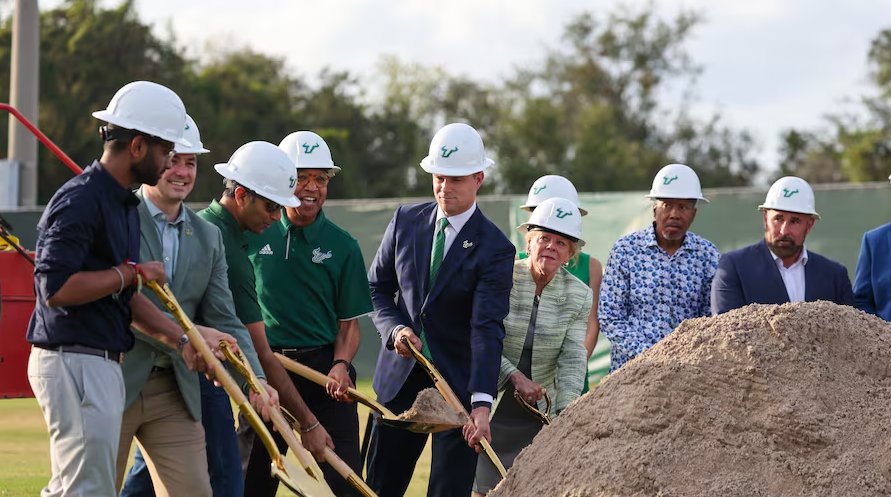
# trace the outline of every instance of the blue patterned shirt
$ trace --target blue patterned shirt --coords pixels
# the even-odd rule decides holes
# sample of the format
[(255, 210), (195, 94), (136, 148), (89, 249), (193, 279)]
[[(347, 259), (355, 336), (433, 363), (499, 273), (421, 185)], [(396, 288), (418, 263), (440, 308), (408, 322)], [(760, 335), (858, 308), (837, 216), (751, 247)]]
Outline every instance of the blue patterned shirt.
[(719, 251), (711, 242), (691, 232), (687, 233), (679, 249), (672, 256), (658, 246), (654, 226), (650, 226), (619, 239), (611, 250), (601, 286), (598, 315), (602, 333), (611, 341), (611, 371), (615, 371), (633, 357), (654, 345), (677, 327), (685, 319), (710, 315), (710, 288), (719, 260)]

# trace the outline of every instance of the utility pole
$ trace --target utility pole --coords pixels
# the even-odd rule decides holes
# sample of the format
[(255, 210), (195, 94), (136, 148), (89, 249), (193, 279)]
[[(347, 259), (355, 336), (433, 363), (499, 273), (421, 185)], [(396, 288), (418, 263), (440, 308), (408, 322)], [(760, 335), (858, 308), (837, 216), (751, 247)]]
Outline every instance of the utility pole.
[[(39, 67), (39, 12), (37, 0), (16, 0), (13, 18), (10, 93), (10, 104), (37, 126), (38, 121)], [(18, 206), (33, 207), (37, 205), (37, 139), (10, 114), (8, 136), (10, 165), (4, 166), (19, 170), (17, 175), (14, 170), (9, 178), (18, 177)], [(15, 205), (16, 199), (10, 199), (10, 203)]]

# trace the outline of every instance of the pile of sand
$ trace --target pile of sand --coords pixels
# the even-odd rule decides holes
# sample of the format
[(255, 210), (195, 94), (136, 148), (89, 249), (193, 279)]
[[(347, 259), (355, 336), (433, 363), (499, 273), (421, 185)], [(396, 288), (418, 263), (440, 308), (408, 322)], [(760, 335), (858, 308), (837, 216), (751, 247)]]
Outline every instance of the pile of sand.
[(400, 414), (398, 418), (402, 420), (433, 424), (458, 425), (464, 425), (467, 421), (467, 416), (462, 412), (456, 411), (444, 398), (436, 388), (428, 388), (419, 392), (413, 404), (410, 409)]
[(751, 306), (719, 316), (686, 321), (664, 341), (629, 363), (567, 409), (520, 454), (508, 476), (490, 496), (563, 496), (860, 496), (891, 495), (891, 325), (850, 307), (821, 303)]

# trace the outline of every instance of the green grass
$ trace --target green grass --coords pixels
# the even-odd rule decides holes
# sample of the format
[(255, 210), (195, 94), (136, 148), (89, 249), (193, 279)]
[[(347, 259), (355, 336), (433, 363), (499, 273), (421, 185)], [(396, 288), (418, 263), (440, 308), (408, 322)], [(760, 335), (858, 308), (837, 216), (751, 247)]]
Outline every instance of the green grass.
[[(50, 477), (49, 451), (47, 430), (39, 408), (34, 399), (0, 399), (0, 497), (31, 497), (38, 495)], [(426, 495), (427, 483), (429, 478), (430, 452), (429, 442), (416, 468), (414, 477), (406, 495), (408, 497), (421, 497)], [(359, 405), (360, 433), (364, 433), (368, 410)], [(364, 392), (371, 393), (371, 382), (361, 382), (358, 387)], [(293, 495), (285, 490), (280, 490), (278, 495)]]

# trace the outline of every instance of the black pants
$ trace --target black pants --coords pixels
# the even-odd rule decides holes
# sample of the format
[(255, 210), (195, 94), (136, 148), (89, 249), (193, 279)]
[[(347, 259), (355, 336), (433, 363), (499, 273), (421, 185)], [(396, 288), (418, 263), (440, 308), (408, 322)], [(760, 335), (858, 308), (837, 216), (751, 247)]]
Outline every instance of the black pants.
[[(403, 497), (414, 472), (417, 461), (427, 441), (427, 435), (382, 425), (377, 417), (373, 424), (367, 464), (367, 482), (379, 497)], [(468, 497), (471, 492), (477, 464), (477, 453), (467, 445), (460, 428), (437, 433), (433, 435), (431, 470), (427, 497)], [(422, 367), (416, 365), (395, 398), (384, 405), (398, 415), (412, 405), (419, 391), (434, 385)]]
[[(299, 376), (289, 372), (290, 377), (306, 404), (330, 435), (335, 446), (335, 453), (349, 465), (357, 474), (361, 474), (357, 404), (338, 402), (331, 398), (323, 388)], [(270, 475), (271, 459), (259, 437), (255, 437), (245, 476), (245, 497), (275, 497), (279, 481)], [(333, 345), (303, 353), (299, 352), (289, 352), (284, 355), (326, 375), (330, 370), (334, 354)], [(339, 497), (360, 497), (359, 493), (327, 463), (320, 464), (329, 487)], [(279, 450), (283, 453), (287, 448), (287, 444), (281, 436), (268, 425)], [(349, 375), (355, 384), (356, 378), (355, 370), (351, 365)]]

